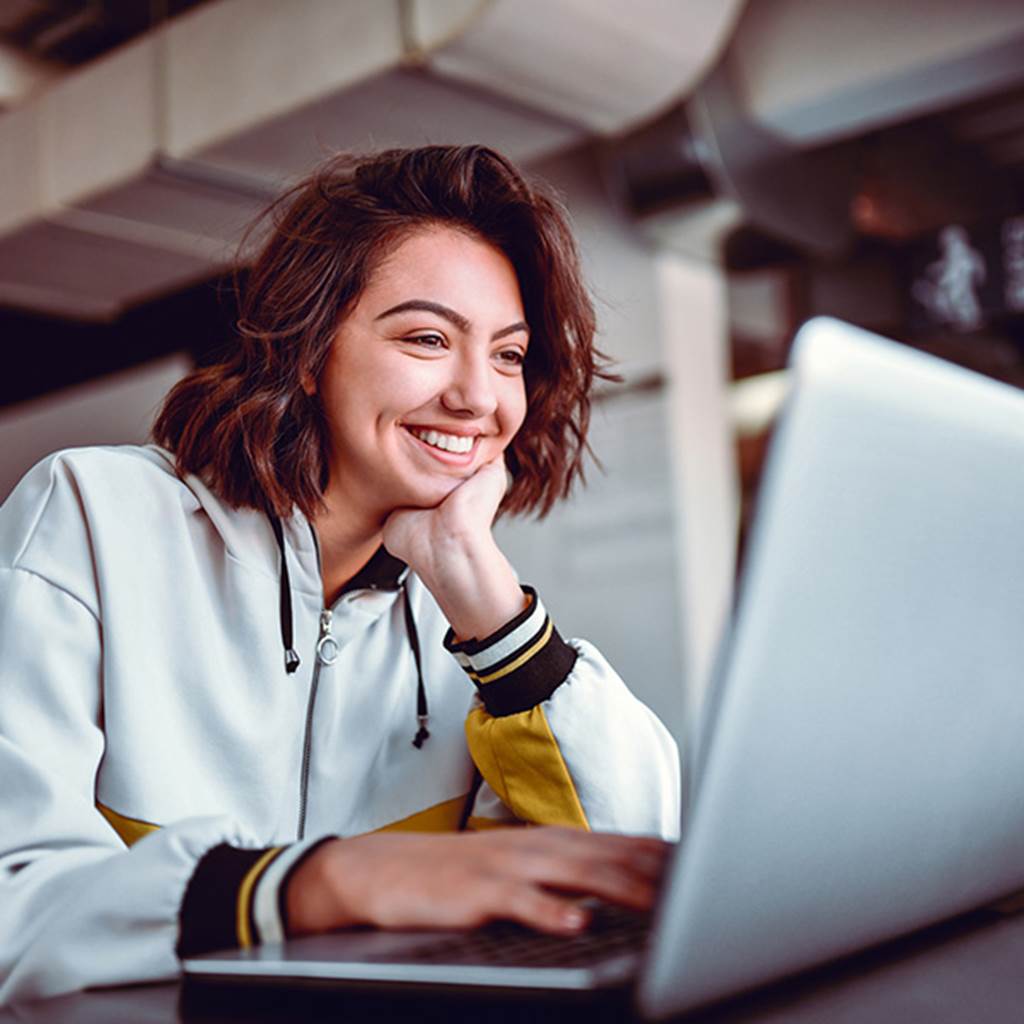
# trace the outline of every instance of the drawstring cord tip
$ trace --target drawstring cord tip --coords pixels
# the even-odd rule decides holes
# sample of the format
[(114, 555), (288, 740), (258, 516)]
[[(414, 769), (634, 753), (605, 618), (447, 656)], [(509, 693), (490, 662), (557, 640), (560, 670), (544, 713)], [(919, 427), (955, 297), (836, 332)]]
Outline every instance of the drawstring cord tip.
[(291, 674), (295, 672), (301, 663), (301, 661), (297, 653), (294, 649), (290, 648), (285, 653), (284, 659), (286, 673)]
[(419, 728), (412, 742), (413, 746), (420, 750), (425, 742), (431, 735), (427, 727), (428, 716), (418, 716), (419, 724)]

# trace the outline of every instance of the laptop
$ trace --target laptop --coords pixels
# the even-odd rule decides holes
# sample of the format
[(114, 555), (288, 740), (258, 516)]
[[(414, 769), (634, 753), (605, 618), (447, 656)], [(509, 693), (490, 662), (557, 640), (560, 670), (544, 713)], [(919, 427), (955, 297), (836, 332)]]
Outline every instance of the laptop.
[[(639, 1012), (654, 1020), (720, 999), (990, 902), (1024, 885), (1024, 393), (835, 320), (819, 317), (803, 326), (794, 344), (789, 395), (770, 449), (733, 623), (725, 639), (701, 727), (688, 748), (692, 798), (684, 812), (683, 833), (651, 922), (603, 909), (594, 936), (557, 940), (503, 924), (470, 933), (338, 933), (188, 959), (183, 968), (192, 979), (398, 985), (563, 992), (632, 985)], [(593, 939), (606, 947), (593, 961), (578, 947)]]

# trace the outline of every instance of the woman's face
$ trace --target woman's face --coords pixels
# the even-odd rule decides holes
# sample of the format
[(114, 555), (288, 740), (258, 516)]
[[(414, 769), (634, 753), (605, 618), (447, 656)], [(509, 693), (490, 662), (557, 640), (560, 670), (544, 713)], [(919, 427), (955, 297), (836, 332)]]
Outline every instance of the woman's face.
[(381, 521), (397, 507), (435, 507), (463, 480), (504, 451), (522, 424), (526, 411), (523, 363), (529, 338), (516, 273), (504, 254), (484, 241), (449, 227), (434, 226), (411, 233), (377, 269), (355, 306), (339, 327), (318, 389), (329, 424), (331, 450), (328, 501)]

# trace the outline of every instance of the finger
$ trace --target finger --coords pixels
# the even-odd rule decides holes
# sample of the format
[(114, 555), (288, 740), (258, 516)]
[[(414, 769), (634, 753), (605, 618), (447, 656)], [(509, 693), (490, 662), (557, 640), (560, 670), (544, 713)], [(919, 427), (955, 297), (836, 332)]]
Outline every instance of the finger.
[(564, 892), (597, 897), (603, 900), (641, 911), (649, 910), (654, 904), (658, 889), (657, 884), (619, 865), (608, 863), (592, 864), (583, 870), (574, 870), (571, 865), (560, 864), (543, 883), (548, 888)]
[(492, 918), (512, 920), (531, 928), (548, 933), (569, 935), (577, 933), (584, 929), (589, 921), (589, 912), (575, 901), (561, 897), (528, 884), (506, 884), (495, 887), (491, 913)]
[(664, 877), (664, 872), (649, 873), (637, 870), (636, 866), (613, 861), (565, 859), (557, 857), (524, 859), (516, 864), (506, 864), (502, 866), (506, 876), (555, 890), (594, 896), (639, 909), (645, 909), (652, 905)]
[(474, 475), (486, 479), (496, 490), (499, 486), (503, 495), (508, 486), (509, 475), (502, 454), (488, 462), (482, 465)]
[(446, 515), (460, 517), (464, 515), (486, 519), (489, 523), (504, 493), (504, 483), (503, 474), (500, 469), (496, 471), (492, 461), (481, 466), (456, 486), (438, 507), (444, 511)]
[(603, 862), (614, 863), (649, 882), (657, 882), (664, 874), (667, 862), (673, 848), (659, 841), (655, 844), (631, 842), (602, 845), (591, 853), (592, 858)]
[(665, 853), (673, 849), (675, 845), (658, 837), (607, 832), (591, 832), (583, 829), (563, 826), (540, 826), (521, 833), (525, 835), (544, 836), (553, 841), (567, 841), (600, 847), (611, 850), (615, 849), (630, 850), (645, 850), (655, 853)]
[(614, 862), (650, 881), (656, 881), (663, 876), (668, 857), (674, 851), (674, 846), (662, 840), (648, 837), (636, 837), (602, 833), (588, 833), (580, 830), (554, 828), (548, 829), (543, 848), (552, 855), (580, 858), (594, 862)]
[(594, 896), (636, 909), (646, 910), (653, 904), (660, 879), (660, 872), (650, 873), (628, 860), (599, 855), (593, 848), (583, 856), (562, 850), (520, 851), (502, 858), (499, 868), (506, 877), (529, 882), (549, 889)]
[(630, 869), (636, 872), (650, 882), (655, 883), (661, 880), (665, 873), (671, 848), (659, 850), (653, 850), (639, 849), (623, 856), (624, 861)]

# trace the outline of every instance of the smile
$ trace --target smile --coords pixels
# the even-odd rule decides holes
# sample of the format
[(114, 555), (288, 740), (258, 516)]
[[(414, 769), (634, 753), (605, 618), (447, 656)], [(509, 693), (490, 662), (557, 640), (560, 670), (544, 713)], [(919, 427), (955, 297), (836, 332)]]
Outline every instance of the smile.
[(470, 436), (447, 434), (431, 429), (426, 430), (412, 427), (406, 427), (412, 435), (432, 447), (455, 454), (464, 454), (471, 451), (475, 442), (475, 438)]

